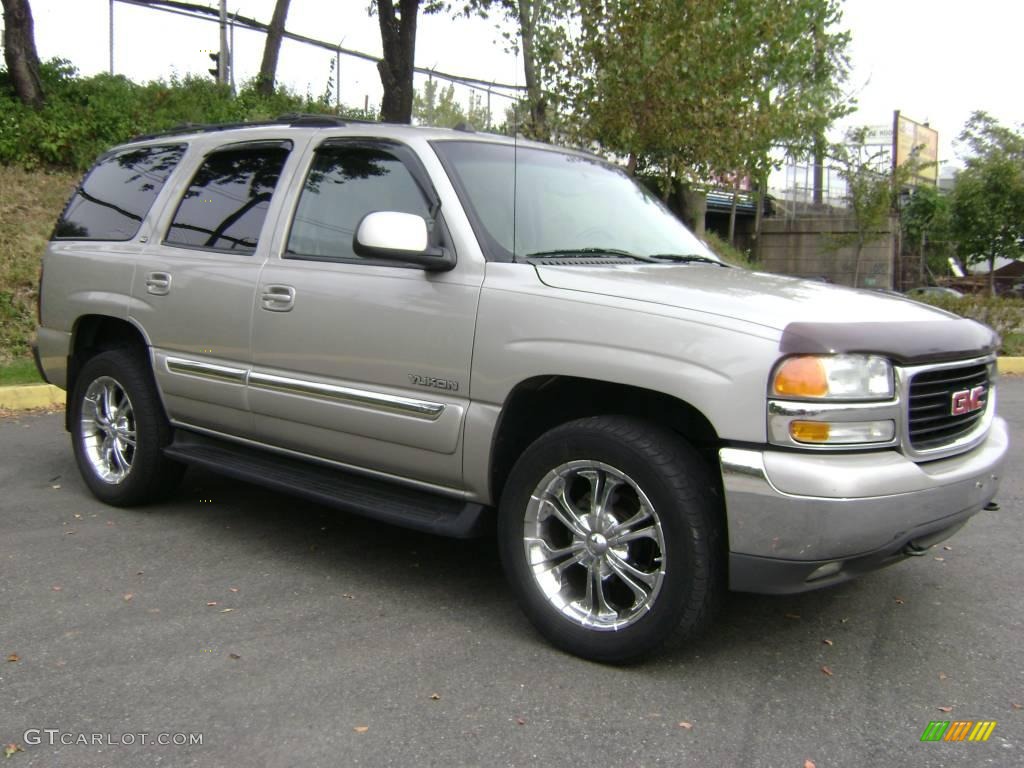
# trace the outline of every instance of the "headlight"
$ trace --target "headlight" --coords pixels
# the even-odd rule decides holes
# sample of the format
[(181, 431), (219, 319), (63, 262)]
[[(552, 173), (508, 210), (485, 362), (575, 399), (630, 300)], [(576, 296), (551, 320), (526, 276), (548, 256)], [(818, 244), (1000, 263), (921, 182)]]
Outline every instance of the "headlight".
[(873, 355), (844, 354), (840, 355), (799, 356), (787, 358), (777, 365), (771, 381), (771, 396), (789, 399), (886, 400), (894, 397), (894, 384), (892, 364), (885, 358)]

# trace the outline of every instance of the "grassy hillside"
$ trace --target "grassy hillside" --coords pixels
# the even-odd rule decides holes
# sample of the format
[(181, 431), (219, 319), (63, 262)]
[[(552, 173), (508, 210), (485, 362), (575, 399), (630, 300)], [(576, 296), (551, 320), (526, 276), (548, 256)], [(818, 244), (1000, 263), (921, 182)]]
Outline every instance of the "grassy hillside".
[(14, 167), (0, 165), (0, 365), (29, 356), (28, 337), (35, 325), (38, 274), (42, 254), (57, 217), (78, 179), (78, 173), (29, 171)]

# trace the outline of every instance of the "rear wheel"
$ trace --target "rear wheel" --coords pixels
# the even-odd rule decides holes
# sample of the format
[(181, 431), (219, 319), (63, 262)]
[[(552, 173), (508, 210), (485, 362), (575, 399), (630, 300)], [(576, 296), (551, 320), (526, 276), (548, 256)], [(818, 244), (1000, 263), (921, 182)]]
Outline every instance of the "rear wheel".
[(169, 493), (180, 479), (184, 467), (163, 457), (163, 448), (170, 442), (171, 428), (165, 416), (150, 372), (141, 354), (125, 349), (104, 352), (88, 360), (78, 375), (70, 401), (72, 441), (77, 464), (84, 480), (94, 495), (106, 503), (118, 506), (129, 506), (159, 499)]
[(722, 591), (717, 550), (719, 526), (708, 473), (698, 454), (677, 435), (653, 425), (626, 417), (595, 417), (564, 424), (541, 437), (520, 457), (508, 479), (499, 512), (499, 544), (504, 568), (528, 617), (550, 642), (576, 655), (607, 662), (624, 662), (651, 652), (675, 633), (693, 634), (706, 624)]

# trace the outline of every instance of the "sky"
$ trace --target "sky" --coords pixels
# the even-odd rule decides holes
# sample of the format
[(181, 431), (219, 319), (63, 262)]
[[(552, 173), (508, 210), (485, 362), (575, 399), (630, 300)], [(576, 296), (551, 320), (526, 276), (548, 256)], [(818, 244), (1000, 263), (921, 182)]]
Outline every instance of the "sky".
[[(940, 164), (958, 164), (955, 139), (973, 110), (982, 109), (1008, 124), (1024, 124), (1024, 100), (1017, 76), (1021, 69), (1020, 32), (1024, 27), (1024, 1), (1007, 0), (845, 0), (842, 25), (853, 34), (850, 49), (852, 69), (846, 89), (857, 101), (858, 109), (843, 125), (891, 125), (895, 109), (915, 120), (927, 122), (940, 133)], [(218, 24), (183, 18), (116, 2), (114, 13), (115, 71), (140, 81), (189, 73), (204, 74), (212, 64), (204, 53), (218, 47)], [(419, 18), (416, 65), (491, 81), (522, 83), (521, 61), (505, 49), (494, 19), (454, 19), (440, 15)], [(39, 56), (68, 58), (86, 75), (108, 70), (108, 0), (32, 0)], [(287, 26), (288, 30), (376, 55), (381, 51), (377, 20), (367, 15), (368, 0), (292, 0)], [(285, 40), (277, 78), (300, 93), (324, 94), (333, 54)], [(382, 87), (373, 63), (341, 57), (341, 100), (353, 106), (379, 102)], [(235, 34), (235, 68), (237, 81), (253, 77), (258, 71), (263, 45), (263, 35), (239, 29)], [(228, 0), (228, 10), (269, 22), (274, 0)], [(501, 121), (505, 100), (492, 98), (495, 119)], [(468, 100), (469, 89), (459, 88), (459, 99)], [(192, 0), (214, 6), (216, 0)]]

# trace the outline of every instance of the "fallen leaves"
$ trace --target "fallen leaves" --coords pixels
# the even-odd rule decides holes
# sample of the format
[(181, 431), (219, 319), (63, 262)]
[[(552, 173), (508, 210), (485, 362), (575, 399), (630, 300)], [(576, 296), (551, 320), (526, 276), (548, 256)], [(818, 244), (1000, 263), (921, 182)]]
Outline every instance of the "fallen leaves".
[(225, 608), (221, 610), (220, 609), (219, 613), (225, 613), (232, 612), (236, 609), (232, 608)]
[(526, 720), (524, 718), (520, 717), (515, 717), (515, 721), (518, 725), (523, 726), (526, 724)]
[(355, 599), (354, 595), (350, 593), (344, 593), (343, 592), (342, 597), (346, 599)]
[(233, 652), (228, 654), (229, 658), (233, 660), (240, 660), (241, 658), (240, 654), (234, 653)]
[(686, 730), (690, 730), (693, 728), (693, 724), (688, 721), (682, 721), (678, 723), (678, 727)]
[(938, 675), (938, 679), (941, 681), (947, 679), (947, 675), (945, 673), (941, 672)]
[(369, 726), (355, 726), (354, 729), (355, 732), (360, 734), (365, 733), (369, 730)]
[(62, 485), (58, 484), (54, 484), (50, 486), (53, 489), (60, 489)]
[(936, 708), (944, 713), (948, 713), (952, 712), (953, 708), (952, 706), (940, 706)]
[(440, 694), (435, 692), (431, 694), (429, 698), (434, 701), (439, 701), (441, 698)]
[(62, 591), (62, 586), (58, 585), (54, 585), (51, 587), (51, 591), (58, 592)]
[(24, 749), (19, 745), (15, 743), (9, 743), (4, 746), (4, 757), (9, 758), (17, 752), (24, 752)]
[(811, 760), (810, 759), (806, 759), (804, 764), (804, 768), (816, 768), (816, 767), (815, 763)]
[(821, 672), (827, 676), (832, 677), (834, 673), (829, 666), (823, 665), (821, 668)]
[(233, 593), (237, 593), (239, 592), (239, 588), (235, 587), (229, 587), (229, 591)]
[(12, 653), (7, 656), (6, 661), (13, 663), (18, 662), (21, 660), (19, 655), (16, 653)]
[(797, 620), (801, 619), (800, 614), (790, 612), (784, 613), (784, 618)]
[(123, 600), (126, 602), (130, 602), (134, 597), (134, 593), (125, 593), (123, 596)]
[(833, 646), (834, 642), (830, 639), (822, 639), (822, 643), (828, 646)]
[(214, 607), (220, 604), (216, 601), (209, 601), (206, 603), (207, 607)]
[(1016, 710), (1020, 710), (1020, 709), (1024, 708), (1024, 705), (1015, 702), (1011, 702), (1011, 707)]
[(952, 551), (954, 547), (950, 546), (947, 545), (942, 548), (946, 551)]
[(900, 597), (895, 597), (894, 599), (896, 603), (896, 604), (901, 605), (905, 604), (905, 602), (904, 598)]

